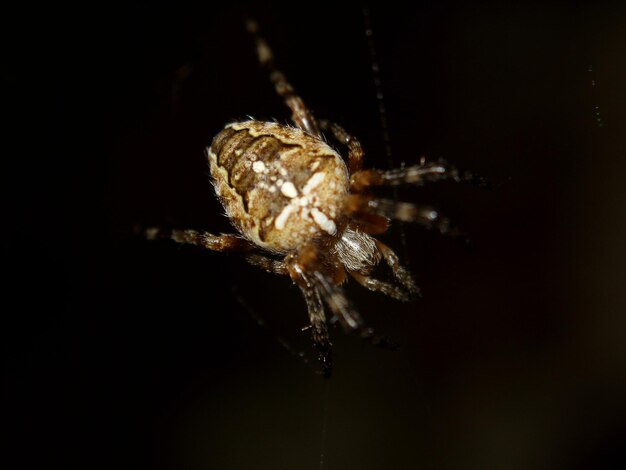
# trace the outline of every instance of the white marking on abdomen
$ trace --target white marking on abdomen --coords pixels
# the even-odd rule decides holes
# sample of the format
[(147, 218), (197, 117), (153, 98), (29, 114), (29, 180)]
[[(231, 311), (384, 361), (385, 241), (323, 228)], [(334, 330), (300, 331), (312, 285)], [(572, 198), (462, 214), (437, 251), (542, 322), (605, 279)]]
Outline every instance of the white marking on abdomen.
[(297, 190), (292, 182), (285, 182), (281, 187), (281, 193), (287, 197), (291, 198), (295, 198), (298, 194)]
[(275, 226), (278, 230), (282, 230), (284, 227), (286, 223), (286, 221), (289, 216), (294, 209), (293, 205), (288, 205), (284, 207), (284, 208), (276, 219), (274, 224)]
[(266, 169), (266, 167), (263, 161), (256, 161), (252, 164), (252, 168), (254, 172), (259, 173), (263, 173)]
[(324, 180), (326, 176), (324, 172), (317, 172), (309, 179), (305, 185), (302, 190), (303, 195), (307, 195)]
[(330, 219), (322, 212), (316, 208), (312, 208), (311, 211), (314, 220), (319, 227), (331, 235), (334, 235), (336, 232), (336, 226), (334, 222)]

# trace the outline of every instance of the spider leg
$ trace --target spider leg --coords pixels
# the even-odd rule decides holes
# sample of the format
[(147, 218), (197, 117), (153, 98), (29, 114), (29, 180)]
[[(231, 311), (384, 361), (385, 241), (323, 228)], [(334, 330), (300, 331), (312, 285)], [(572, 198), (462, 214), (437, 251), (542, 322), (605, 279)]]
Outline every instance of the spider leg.
[(364, 322), (360, 314), (353, 307), (345, 295), (340, 286), (334, 284), (324, 275), (320, 271), (315, 271), (314, 275), (317, 279), (321, 294), (348, 335), (355, 332), (363, 339), (368, 341), (374, 345), (388, 349), (396, 349), (397, 345), (382, 337), (375, 335), (373, 329), (365, 326)]
[(352, 220), (349, 226), (352, 228), (368, 234), (379, 234), (384, 233), (388, 230), (390, 223), (390, 219), (384, 216), (372, 213), (353, 211), (351, 214)]
[(290, 275), (286, 263), (283, 261), (274, 259), (270, 257), (257, 253), (252, 253), (245, 256), (246, 260), (251, 264), (260, 268), (267, 272), (272, 274), (283, 275)]
[(388, 246), (378, 240), (375, 240), (376, 246), (391, 269), (394, 276), (407, 291), (412, 295), (420, 296), (420, 290), (409, 271), (400, 264), (397, 254)]
[(317, 123), (311, 112), (306, 106), (301, 98), (296, 93), (284, 74), (275, 67), (273, 53), (266, 41), (260, 34), (258, 24), (253, 20), (248, 20), (246, 24), (248, 32), (252, 34), (256, 44), (258, 59), (262, 66), (269, 72), (270, 80), (274, 85), (276, 92), (290, 109), (292, 113), (292, 119), (297, 127), (316, 137), (322, 138)]
[(137, 230), (149, 240), (166, 239), (170, 239), (178, 243), (185, 244), (196, 245), (214, 251), (227, 251), (231, 252), (252, 250), (254, 247), (250, 242), (236, 235), (228, 234), (214, 235), (207, 232), (201, 232), (194, 230), (182, 230), (176, 229), (172, 230), (168, 230), (157, 227), (156, 226)]
[(322, 373), (325, 377), (329, 377), (331, 373), (332, 367), (331, 344), (328, 332), (325, 313), (319, 292), (316, 288), (311, 288), (301, 287), (302, 292), (308, 309), (309, 319), (311, 326), (311, 332), (314, 345), (318, 353), (318, 359), (322, 367)]
[(339, 285), (345, 280), (345, 268), (334, 266), (330, 263), (324, 263), (319, 258), (318, 248), (314, 245), (308, 245), (301, 248), (298, 254), (291, 259), (291, 269), (295, 271), (301, 276), (310, 277), (310, 281), (318, 290), (321, 296), (330, 308), (333, 314), (333, 320), (337, 319), (346, 333), (358, 333), (362, 338), (373, 339), (372, 330), (365, 327), (364, 322), (360, 314), (352, 305)]
[(327, 378), (331, 376), (332, 366), (331, 345), (327, 327), (326, 317), (320, 295), (315, 283), (311, 281), (308, 276), (299, 264), (295, 263), (288, 264), (290, 277), (300, 288), (306, 302), (308, 311), (311, 328), (310, 328), (314, 345), (318, 353), (318, 359), (322, 368), (322, 375)]
[(402, 289), (389, 283), (367, 276), (358, 273), (353, 271), (349, 271), (350, 275), (360, 284), (368, 290), (381, 293), (388, 296), (401, 301), (410, 301), (410, 296)]
[(347, 132), (346, 130), (336, 123), (332, 123), (326, 120), (320, 120), (318, 124), (322, 130), (329, 130), (337, 140), (348, 148), (348, 168), (351, 175), (361, 170), (363, 165), (364, 152), (360, 143), (357, 138)]
[(326, 276), (319, 271), (314, 271), (313, 274), (316, 284), (319, 288), (325, 300), (344, 329), (347, 333), (358, 332), (363, 333), (365, 329), (363, 320), (361, 316), (353, 307), (343, 292), (342, 288), (335, 284)]
[(314, 274), (322, 296), (342, 325), (346, 333), (358, 333), (361, 338), (368, 341), (374, 345), (388, 349), (396, 349), (397, 345), (384, 338), (375, 335), (373, 329), (365, 326), (361, 315), (354, 309), (341, 288), (330, 281), (325, 275), (315, 270)]
[[(454, 237), (463, 237), (464, 233), (452, 225), (451, 221), (436, 209), (430, 206), (419, 206), (411, 203), (382, 198), (378, 198), (370, 195), (355, 194), (349, 196), (348, 202), (346, 208), (353, 218), (355, 224), (359, 226), (364, 225), (367, 229), (368, 225), (374, 225), (370, 220), (377, 222), (376, 217), (383, 217), (384, 220), (393, 219), (407, 222), (416, 223), (428, 229), (434, 229), (442, 234)], [(378, 225), (382, 230), (382, 221), (378, 221)]]
[(482, 177), (473, 174), (468, 171), (462, 171), (457, 168), (442, 161), (438, 162), (426, 162), (423, 157), (420, 164), (407, 167), (388, 170), (367, 169), (359, 171), (351, 175), (350, 184), (352, 192), (361, 192), (372, 186), (396, 186), (408, 184), (418, 185), (422, 185), (428, 182), (432, 182), (449, 179), (458, 182), (471, 182), (479, 186), (489, 187), (489, 183)]

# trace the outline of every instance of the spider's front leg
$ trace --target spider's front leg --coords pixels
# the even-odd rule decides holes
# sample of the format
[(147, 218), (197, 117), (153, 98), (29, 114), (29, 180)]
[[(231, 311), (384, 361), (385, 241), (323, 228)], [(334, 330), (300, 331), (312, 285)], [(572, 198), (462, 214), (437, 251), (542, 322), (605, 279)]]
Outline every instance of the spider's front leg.
[(363, 227), (367, 233), (381, 233), (385, 230), (376, 231), (376, 222), (382, 225), (381, 229), (387, 227), (382, 223), (391, 219), (412, 223), (416, 223), (428, 229), (433, 229), (444, 235), (455, 237), (463, 237), (464, 233), (452, 224), (450, 220), (434, 207), (426, 205), (418, 205), (411, 203), (376, 197), (372, 195), (358, 194), (349, 195), (346, 211), (351, 214), (356, 224)]
[(283, 260), (278, 260), (261, 253), (256, 252), (247, 254), (245, 258), (251, 264), (269, 273), (280, 275), (289, 275), (294, 283), (300, 288), (307, 306), (311, 333), (314, 345), (318, 355), (318, 360), (321, 365), (321, 372), (324, 377), (330, 377), (332, 368), (331, 345), (327, 325), (326, 317), (320, 293), (315, 284), (314, 280), (307, 271), (302, 261), (298, 259), (297, 255), (289, 255)]
[(321, 365), (322, 371), (322, 375), (327, 378), (331, 376), (332, 366), (331, 346), (323, 304), (318, 290), (314, 282), (301, 264), (296, 260), (294, 256), (287, 256), (286, 264), (290, 277), (300, 289), (304, 297), (307, 306), (313, 342), (318, 354), (318, 359)]
[(345, 268), (337, 263), (332, 259), (322, 258), (320, 248), (313, 244), (302, 247), (298, 253), (287, 256), (285, 263), (291, 278), (301, 289), (308, 307), (314, 342), (319, 354), (325, 376), (330, 375), (330, 342), (327, 330), (327, 322), (324, 312), (322, 300), (327, 304), (333, 314), (332, 318), (338, 320), (347, 334), (354, 333), (375, 345), (394, 350), (395, 345), (384, 339), (374, 335), (373, 330), (365, 326), (363, 319), (345, 295), (341, 285), (345, 280), (347, 275)]
[(453, 166), (443, 161), (435, 162), (426, 162), (423, 157), (419, 164), (407, 167), (385, 170), (370, 169), (359, 171), (351, 175), (350, 188), (352, 192), (362, 192), (373, 186), (395, 186), (411, 184), (414, 185), (422, 185), (428, 182), (434, 182), (444, 180), (452, 180), (456, 182), (468, 182), (473, 183), (479, 186), (490, 187), (489, 182), (481, 176), (475, 175), (466, 170), (460, 170)]

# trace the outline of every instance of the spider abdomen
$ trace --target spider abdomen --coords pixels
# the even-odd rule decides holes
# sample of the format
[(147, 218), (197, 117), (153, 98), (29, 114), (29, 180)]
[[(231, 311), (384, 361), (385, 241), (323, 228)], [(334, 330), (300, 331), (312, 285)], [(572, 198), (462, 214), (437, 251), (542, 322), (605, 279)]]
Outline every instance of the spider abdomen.
[(344, 229), (345, 221), (342, 212), (348, 192), (348, 170), (341, 156), (327, 144), (299, 129), (275, 123), (250, 120), (229, 124), (215, 137), (208, 151), (211, 175), (216, 192), (230, 219), (241, 234), (256, 244), (271, 251), (285, 253), (293, 251), (307, 241), (337, 236)]

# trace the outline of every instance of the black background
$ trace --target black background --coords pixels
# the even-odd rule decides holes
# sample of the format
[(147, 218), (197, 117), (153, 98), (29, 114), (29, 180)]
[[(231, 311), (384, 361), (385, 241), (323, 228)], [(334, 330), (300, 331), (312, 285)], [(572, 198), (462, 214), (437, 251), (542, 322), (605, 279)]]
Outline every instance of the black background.
[[(497, 187), (491, 191), (448, 182), (399, 192), (402, 199), (436, 205), (470, 234), (475, 249), (469, 254), (455, 241), (411, 226), (395, 227), (382, 238), (396, 249), (415, 274), (425, 298), (405, 305), (350, 285), (346, 289), (370, 325), (403, 345), (397, 353), (381, 350), (334, 330), (335, 371), (328, 383), (280, 346), (277, 336), (309, 354), (305, 304), (288, 280), (257, 271), (237, 257), (133, 237), (131, 228), (137, 223), (230, 232), (213, 194), (202, 150), (226, 122), (250, 116), (286, 122), (289, 115), (258, 65), (242, 17), (257, 17), (281, 67), (316, 114), (337, 121), (363, 140), (369, 165), (387, 168), (361, 8), (317, 3), (278, 8), (163, 5), (145, 3), (110, 6), (28, 8), (5, 11), (2, 21), (2, 112), (5, 118), (2, 159), (3, 382), (2, 413), (8, 468), (147, 468), (164, 469), (319, 468), (323, 452), (324, 468), (549, 469), (624, 468), (623, 434), (626, 429), (625, 244), (626, 9), (618, 2), (591, 6), (466, 4), (375, 5), (371, 12), (395, 164), (440, 157), (489, 177)], [(256, 325), (244, 303), (268, 323), (265, 329)]]

